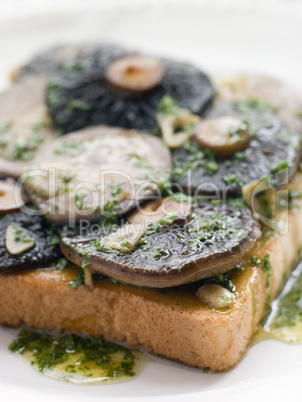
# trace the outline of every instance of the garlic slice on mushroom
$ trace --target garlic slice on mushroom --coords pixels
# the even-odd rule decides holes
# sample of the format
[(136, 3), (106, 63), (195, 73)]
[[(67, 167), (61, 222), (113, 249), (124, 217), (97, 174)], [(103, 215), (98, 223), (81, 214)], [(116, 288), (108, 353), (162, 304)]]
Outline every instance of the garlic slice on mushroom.
[(115, 250), (125, 253), (132, 251), (146, 231), (146, 226), (143, 224), (128, 224), (130, 225), (125, 225), (116, 231), (111, 233), (103, 239), (103, 244), (102, 251), (111, 253)]
[(188, 201), (179, 202), (174, 200), (172, 197), (167, 197), (161, 199), (150, 201), (145, 204), (137, 210), (133, 211), (127, 218), (128, 222), (132, 224), (145, 224), (154, 223), (159, 221), (164, 218), (166, 214), (170, 214), (175, 213), (175, 217), (172, 223), (177, 222), (185, 222), (191, 215), (193, 211), (193, 205)]
[[(171, 148), (177, 148), (183, 145), (194, 133), (194, 128), (196, 124), (200, 121), (200, 117), (192, 113), (186, 109), (181, 109), (175, 114), (168, 114), (168, 115), (161, 113), (157, 113), (157, 121), (161, 129), (163, 139), (166, 145)], [(177, 132), (176, 130), (181, 130)]]
[(21, 253), (31, 248), (35, 245), (35, 239), (30, 235), (29, 231), (23, 228), (16, 223), (12, 223), (7, 226), (5, 234), (5, 243), (7, 251), (11, 254), (16, 255)]
[(242, 151), (248, 146), (251, 140), (251, 136), (245, 124), (238, 118), (231, 116), (224, 116), (216, 118), (202, 121), (196, 128), (195, 134), (196, 140), (199, 144), (217, 153), (222, 156), (228, 156), (234, 154), (235, 152)]
[(219, 285), (211, 283), (206, 283), (197, 290), (195, 294), (200, 300), (209, 305), (215, 308), (225, 308), (229, 307), (234, 298), (234, 294), (225, 288)]

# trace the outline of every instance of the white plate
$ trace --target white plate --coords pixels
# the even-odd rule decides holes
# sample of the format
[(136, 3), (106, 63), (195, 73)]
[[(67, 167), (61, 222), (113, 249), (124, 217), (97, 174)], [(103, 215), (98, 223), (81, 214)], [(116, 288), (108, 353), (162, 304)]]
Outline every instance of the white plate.
[[(46, 2), (37, 1), (10, 2), (10, 7), (5, 8), (0, 0), (2, 7), (0, 18), (0, 87), (8, 84), (6, 75), (10, 68), (46, 45), (69, 41), (101, 40), (106, 39), (119, 42), (164, 55), (182, 58), (197, 63), (209, 71), (253, 71), (265, 73), (281, 78), (302, 89), (301, 75), (302, 67), (301, 49), (302, 27), (301, 3), (280, 1), (259, 3), (246, 1), (244, 8), (239, 1), (160, 2), (137, 1), (125, 4), (119, 1), (109, 5), (99, 1), (95, 4), (89, 0), (84, 2), (70, 1), (63, 3), (57, 0)], [(100, 386), (75, 386), (46, 378), (25, 365), (23, 360), (6, 349), (14, 336), (9, 329), (0, 329), (0, 389), (1, 401), (9, 401), (17, 399), (24, 401), (70, 401), (99, 399), (103, 401), (126, 400), (159, 400), (246, 401), (258, 399), (279, 401), (286, 398), (295, 401), (301, 400), (302, 345), (292, 346), (273, 341), (265, 341), (251, 348), (241, 363), (232, 371), (220, 374), (207, 373), (165, 361), (150, 362), (137, 379), (123, 384)]]

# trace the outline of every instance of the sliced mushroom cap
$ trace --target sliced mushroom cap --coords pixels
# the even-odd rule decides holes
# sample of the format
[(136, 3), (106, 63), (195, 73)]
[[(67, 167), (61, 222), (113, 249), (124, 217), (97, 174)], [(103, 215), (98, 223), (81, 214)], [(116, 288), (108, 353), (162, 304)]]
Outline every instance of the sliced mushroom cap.
[(44, 147), (47, 148), (53, 136), (53, 132), (49, 126), (47, 114), (47, 109), (44, 101), (46, 81), (45, 77), (41, 76), (32, 76), (23, 79), (21, 82), (16, 83), (8, 90), (0, 94), (0, 175), (5, 176), (18, 178), (22, 172), (35, 158), (39, 150)]
[(82, 217), (86, 219), (94, 219), (106, 214), (124, 213), (142, 201), (148, 199), (159, 191), (155, 182), (165, 180), (169, 183), (170, 177), (171, 160), (169, 151), (160, 139), (141, 132), (101, 126), (97, 126), (85, 130), (69, 134), (55, 140), (47, 150), (40, 152), (35, 164), (28, 171), (28, 178), (25, 182), (25, 188), (31, 200), (41, 211), (48, 212), (51, 220), (57, 222), (72, 222)]
[(168, 216), (171, 220), (171, 224), (178, 223), (176, 224), (185, 223), (189, 219), (193, 211), (193, 207), (191, 202), (181, 202), (175, 201), (171, 196), (166, 198), (149, 201), (128, 215), (127, 220), (132, 224), (148, 224), (157, 222)]
[(8, 213), (13, 212), (19, 209), (24, 205), (25, 197), (21, 191), (21, 190), (16, 184), (13, 180), (7, 180), (5, 181), (0, 181), (0, 214), (4, 214)]
[(242, 120), (233, 116), (223, 116), (217, 118), (205, 120), (198, 124), (195, 130), (195, 137), (198, 144), (203, 146), (218, 154), (218, 155), (227, 157), (237, 152), (242, 151), (247, 148), (252, 138), (247, 127)]
[(253, 218), (249, 210), (245, 207), (241, 211), (229, 206), (203, 204), (194, 209), (191, 220), (182, 225), (161, 226), (157, 224), (148, 226), (145, 233), (137, 243), (136, 248), (132, 251), (124, 253), (119, 250), (115, 252), (107, 252), (103, 248), (104, 243), (102, 239), (108, 237), (107, 228), (102, 235), (81, 236), (73, 232), (62, 233), (61, 247), (63, 254), (75, 264), (80, 265), (85, 261), (90, 270), (114, 278), (119, 281), (139, 286), (160, 288), (177, 286), (220, 274), (234, 268), (254, 245), (261, 233), (259, 225)]
[[(50, 79), (46, 98), (50, 114), (57, 127), (66, 133), (94, 125), (106, 125), (150, 131), (157, 127), (156, 115), (158, 104), (164, 95), (169, 95), (179, 103), (180, 107), (190, 110), (194, 114), (201, 114), (210, 103), (214, 95), (214, 90), (207, 76), (200, 70), (191, 65), (169, 60), (162, 60), (154, 62), (147, 56), (134, 55), (132, 51), (116, 46), (100, 44), (94, 47), (90, 47), (74, 58), (74, 64), (83, 66), (71, 74), (67, 66), (59, 70)], [(132, 68), (130, 61), (137, 60), (148, 61), (143, 68)], [(164, 74), (161, 70), (164, 65)], [(141, 96), (136, 96), (138, 92)]]
[(122, 57), (115, 60), (108, 66), (105, 72), (105, 77), (109, 83), (118, 89), (124, 90), (134, 94), (144, 93), (146, 91), (153, 89), (161, 83), (164, 75), (164, 67), (161, 61), (155, 58), (149, 56), (135, 55), (131, 55)]
[(222, 156), (206, 147), (198, 144), (196, 139), (192, 139), (183, 146), (173, 151), (172, 155), (173, 161), (173, 183), (177, 183), (182, 187), (183, 191), (211, 195), (222, 193), (232, 196), (240, 195), (242, 187), (266, 175), (275, 175), (280, 170), (287, 169), (289, 179), (296, 173), (301, 155), (301, 134), (293, 129), (276, 113), (275, 109), (266, 103), (258, 100), (251, 100), (235, 103), (217, 100), (207, 114), (203, 122), (215, 120), (225, 116), (231, 116), (245, 122), (248, 126), (248, 130), (252, 137), (247, 148), (228, 157)]
[(9, 273), (25, 269), (45, 266), (49, 263), (55, 263), (62, 255), (58, 246), (59, 240), (59, 231), (50, 225), (40, 216), (19, 211), (0, 218), (0, 274)]

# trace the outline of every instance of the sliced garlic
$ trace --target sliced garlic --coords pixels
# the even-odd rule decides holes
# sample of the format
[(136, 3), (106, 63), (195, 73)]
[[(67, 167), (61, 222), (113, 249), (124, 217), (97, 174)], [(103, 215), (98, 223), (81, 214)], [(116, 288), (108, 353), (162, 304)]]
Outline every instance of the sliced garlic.
[(84, 270), (84, 281), (85, 285), (89, 287), (93, 287), (93, 282), (91, 270), (87, 267), (85, 267)]
[(30, 234), (28, 230), (23, 228), (16, 223), (12, 223), (7, 226), (5, 234), (5, 243), (7, 251), (12, 255), (16, 255), (21, 253), (31, 248), (35, 245), (35, 240)]
[[(188, 110), (184, 109), (179, 109), (178, 113), (168, 115), (161, 113), (157, 114), (157, 120), (162, 132), (163, 139), (166, 145), (171, 148), (177, 148), (183, 145), (194, 133), (194, 128), (196, 124), (200, 121), (200, 117), (192, 113)], [(186, 126), (191, 125), (192, 123), (192, 128), (186, 130)]]
[(210, 305), (215, 308), (225, 308), (229, 307), (234, 298), (234, 294), (225, 288), (219, 285), (211, 283), (207, 283), (202, 286), (197, 290), (195, 294), (199, 299), (205, 303)]
[(139, 241), (146, 231), (146, 226), (143, 224), (128, 224), (130, 225), (125, 225), (114, 232), (110, 234), (103, 239), (104, 244), (101, 250), (107, 252), (112, 252), (116, 250), (126, 253), (133, 250)]
[(147, 202), (144, 206), (133, 212), (127, 217), (128, 222), (135, 224), (143, 224), (148, 225), (149, 223), (153, 223), (157, 222), (162, 219), (168, 214), (175, 213), (175, 218), (172, 223), (181, 221), (186, 221), (188, 217), (192, 214), (193, 208), (191, 203), (186, 201), (182, 202), (177, 202), (171, 197), (166, 197), (166, 198), (154, 200)]

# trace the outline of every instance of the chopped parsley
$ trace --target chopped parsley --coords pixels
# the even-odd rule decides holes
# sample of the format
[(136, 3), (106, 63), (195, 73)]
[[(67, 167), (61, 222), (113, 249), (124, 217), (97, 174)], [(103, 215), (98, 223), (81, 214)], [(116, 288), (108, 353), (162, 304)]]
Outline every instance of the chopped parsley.
[(87, 198), (87, 195), (84, 193), (77, 192), (75, 195), (76, 207), (79, 209), (83, 209), (84, 200)]
[(274, 174), (286, 169), (289, 167), (288, 162), (285, 160), (281, 160), (277, 162), (270, 167), (270, 172)]
[(84, 270), (82, 270), (77, 276), (75, 280), (74, 281), (70, 281), (69, 284), (72, 288), (76, 288), (84, 284), (85, 278)]
[(237, 185), (242, 186), (244, 184), (243, 182), (236, 174), (232, 173), (227, 173), (227, 174), (223, 176), (223, 180), (226, 185), (235, 184), (239, 184)]
[(35, 124), (32, 128), (30, 136), (26, 140), (22, 139), (22, 140), (17, 137), (15, 141), (10, 141), (7, 145), (7, 158), (11, 160), (18, 160), (27, 161), (33, 159), (37, 150), (44, 140), (44, 134), (42, 130), (45, 125), (44, 123), (38, 123), (40, 124)]
[(62, 155), (78, 156), (80, 154), (85, 151), (85, 147), (81, 143), (74, 141), (64, 141), (61, 145), (60, 147), (56, 148), (54, 152), (57, 154)]
[(70, 101), (67, 105), (65, 109), (66, 113), (69, 114), (73, 111), (75, 110), (79, 110), (86, 111), (90, 109), (90, 105), (85, 101), (75, 99), (75, 100)]
[(260, 98), (247, 98), (246, 100), (237, 102), (236, 107), (236, 108), (240, 113), (245, 114), (249, 112), (251, 108), (258, 110), (260, 112), (265, 112), (269, 111), (274, 113), (278, 113), (278, 108)]
[(219, 169), (219, 165), (216, 160), (215, 155), (213, 152), (206, 148), (198, 145), (195, 141), (189, 140), (184, 144), (183, 148), (186, 152), (186, 157), (182, 154), (175, 154), (173, 158), (173, 176), (175, 177), (176, 181), (181, 180), (187, 175), (189, 171), (195, 171), (198, 167), (202, 167), (209, 175), (216, 173)]
[(170, 255), (169, 254), (169, 253), (163, 249), (159, 247), (155, 249), (154, 249), (151, 254), (151, 258), (156, 261), (157, 261), (162, 258), (162, 257)]
[(32, 360), (31, 364), (37, 366), (40, 372), (44, 372), (49, 369), (54, 369), (58, 366), (64, 364), (66, 373), (78, 373), (85, 377), (89, 377), (93, 376), (93, 368), (104, 370), (104, 377), (115, 378), (123, 376), (127, 376), (131, 377), (135, 375), (134, 369), (135, 367), (136, 357), (133, 352), (126, 348), (116, 344), (88, 336), (84, 337), (73, 334), (54, 335), (23, 329), (19, 332), (18, 338), (10, 345), (9, 349), (13, 352), (21, 354), (30, 354)]
[(165, 115), (176, 114), (179, 110), (180, 109), (178, 103), (169, 95), (164, 95), (158, 105), (158, 112), (165, 114)]
[(261, 259), (257, 257), (253, 256), (251, 258), (251, 262), (252, 264), (261, 265), (262, 267), (263, 272), (267, 273), (267, 280), (266, 287), (268, 288), (270, 284), (271, 272), (272, 268), (269, 254), (266, 255), (266, 256)]

